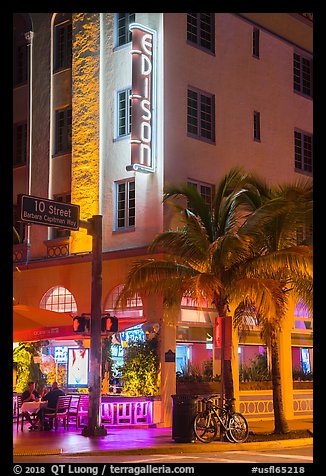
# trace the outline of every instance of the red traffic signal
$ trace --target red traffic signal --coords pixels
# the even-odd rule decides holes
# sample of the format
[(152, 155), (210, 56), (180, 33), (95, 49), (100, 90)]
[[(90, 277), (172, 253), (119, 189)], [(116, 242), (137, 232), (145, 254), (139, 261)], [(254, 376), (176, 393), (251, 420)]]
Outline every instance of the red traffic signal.
[(101, 318), (101, 331), (104, 332), (118, 332), (118, 319), (114, 316), (110, 316), (112, 315), (108, 314)]
[(90, 324), (89, 319), (82, 315), (83, 316), (77, 316), (73, 318), (73, 331), (81, 333), (89, 331), (90, 327)]
[[(91, 323), (90, 320), (90, 314), (82, 314), (81, 316), (77, 316), (73, 318), (73, 331), (77, 333), (82, 333), (89, 332)], [(106, 314), (101, 316), (101, 333), (113, 332), (112, 333), (118, 332), (118, 319), (114, 316), (109, 315), (111, 314)]]

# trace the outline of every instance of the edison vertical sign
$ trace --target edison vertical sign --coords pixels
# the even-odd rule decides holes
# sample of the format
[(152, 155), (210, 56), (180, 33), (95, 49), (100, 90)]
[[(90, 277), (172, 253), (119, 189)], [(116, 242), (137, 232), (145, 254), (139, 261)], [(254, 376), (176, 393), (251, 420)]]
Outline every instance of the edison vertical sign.
[(132, 60), (132, 83), (131, 106), (131, 165), (127, 165), (127, 170), (137, 170), (145, 172), (155, 172), (156, 118), (156, 31), (137, 23), (133, 23), (128, 27), (132, 33), (132, 48), (131, 52)]

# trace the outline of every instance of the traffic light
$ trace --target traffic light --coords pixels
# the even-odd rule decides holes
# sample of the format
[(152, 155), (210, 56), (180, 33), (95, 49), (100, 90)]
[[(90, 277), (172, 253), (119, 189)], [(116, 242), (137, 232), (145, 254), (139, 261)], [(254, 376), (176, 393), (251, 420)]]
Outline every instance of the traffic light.
[(101, 331), (104, 332), (112, 332), (114, 333), (118, 331), (118, 319), (114, 316), (110, 316), (112, 315), (108, 314), (101, 318)]
[(83, 316), (77, 316), (73, 318), (73, 331), (75, 332), (82, 333), (88, 331), (89, 331), (90, 326), (89, 319), (82, 315)]

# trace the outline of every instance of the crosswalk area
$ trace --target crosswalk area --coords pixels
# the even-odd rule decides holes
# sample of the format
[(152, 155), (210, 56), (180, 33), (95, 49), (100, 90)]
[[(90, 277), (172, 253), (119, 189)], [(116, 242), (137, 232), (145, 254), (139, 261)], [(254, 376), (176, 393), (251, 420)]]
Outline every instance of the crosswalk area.
[(92, 463), (107, 463), (127, 465), (142, 465), (146, 464), (151, 465), (177, 464), (184, 465), (196, 465), (204, 463), (212, 464), (227, 463), (246, 463), (251, 464), (268, 463), (284, 467), (294, 464), (298, 465), (303, 464), (305, 465), (313, 463), (313, 449), (311, 444), (305, 446), (281, 447), (256, 450), (246, 450), (218, 451), (214, 452), (208, 451), (203, 452), (175, 453), (149, 454), (133, 454), (126, 455), (110, 454), (84, 455), (80, 454), (75, 456), (62, 453), (60, 455), (34, 456), (30, 456), (14, 457), (14, 463), (42, 462), (69, 463), (83, 464)]

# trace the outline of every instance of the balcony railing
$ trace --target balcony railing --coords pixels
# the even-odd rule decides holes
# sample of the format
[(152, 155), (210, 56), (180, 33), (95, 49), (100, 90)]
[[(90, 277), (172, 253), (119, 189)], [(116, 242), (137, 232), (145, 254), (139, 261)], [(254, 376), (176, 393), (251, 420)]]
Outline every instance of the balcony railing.
[(29, 252), (30, 245), (26, 243), (21, 243), (23, 244), (14, 244), (13, 247), (13, 263), (16, 264), (25, 264), (28, 262)]
[(57, 238), (52, 240), (48, 240), (44, 242), (47, 248), (47, 258), (53, 258), (64, 257), (69, 255), (70, 243), (70, 236), (62, 238)]

